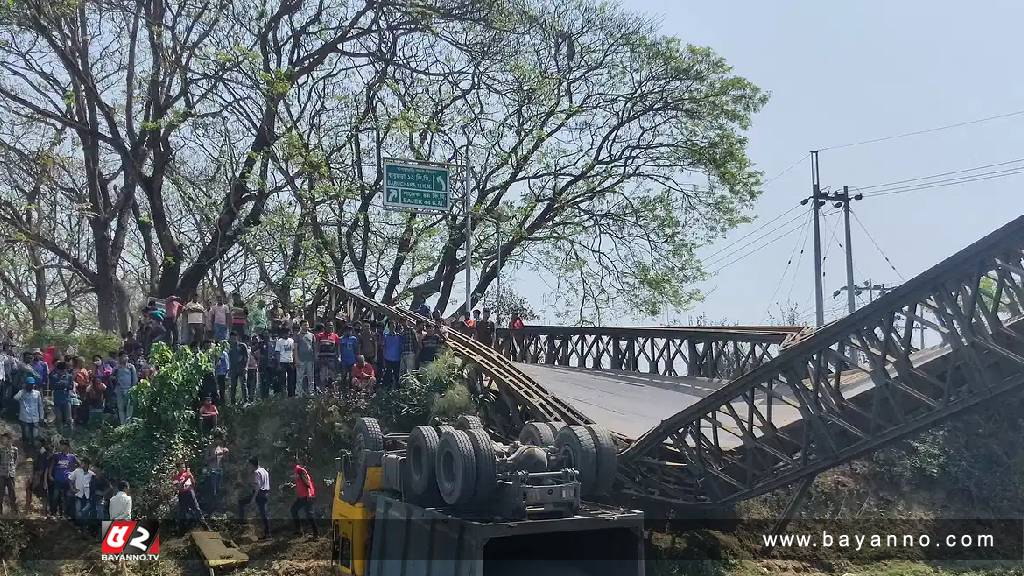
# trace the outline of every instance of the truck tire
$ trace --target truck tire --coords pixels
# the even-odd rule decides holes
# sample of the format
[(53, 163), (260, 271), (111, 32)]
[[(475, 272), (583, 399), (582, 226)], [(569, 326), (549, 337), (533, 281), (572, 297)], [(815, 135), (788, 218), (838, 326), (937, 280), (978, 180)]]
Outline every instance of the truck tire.
[(476, 481), (473, 499), (474, 503), (486, 503), (492, 497), (497, 486), (496, 457), (493, 443), (487, 432), (481, 429), (475, 429), (466, 432), (472, 445), (476, 464)]
[(367, 465), (365, 451), (383, 451), (383, 434), (377, 419), (364, 417), (357, 420), (354, 432), (352, 455), (355, 475), (351, 478), (347, 478), (342, 488), (342, 499), (347, 502), (352, 503), (358, 502), (362, 495), (367, 473)]
[(435, 473), (435, 464), (439, 441), (438, 435), (434, 428), (427, 426), (415, 426), (408, 437), (407, 447), (406, 470), (403, 487), (408, 489), (408, 493), (414, 502), (427, 505), (435, 503), (439, 498)]
[(452, 430), (444, 432), (441, 436), (436, 455), (436, 462), (435, 466), (437, 486), (443, 500), (450, 505), (461, 505), (469, 503), (473, 498), (476, 481), (476, 461), (473, 446), (467, 433), (463, 431)]
[(555, 439), (555, 447), (562, 459), (562, 468), (573, 468), (578, 471), (581, 485), (581, 496), (589, 496), (594, 493), (597, 471), (597, 450), (589, 429), (583, 426), (565, 426), (558, 433)]
[(596, 467), (596, 474), (593, 495), (606, 495), (611, 491), (617, 472), (617, 447), (611, 434), (607, 429), (596, 425), (589, 425), (585, 427), (590, 431), (597, 452)]
[(547, 422), (528, 422), (522, 429), (519, 434), (518, 438), (521, 443), (526, 444), (543, 447), (549, 447), (554, 445), (558, 427), (554, 424)]
[(364, 417), (357, 420), (354, 430), (354, 450), (361, 448), (372, 451), (380, 451), (384, 449), (384, 438), (382, 429), (377, 419), (368, 417)]
[(456, 428), (463, 431), (478, 430), (483, 430), (483, 426), (479, 417), (471, 415), (461, 415), (456, 422)]

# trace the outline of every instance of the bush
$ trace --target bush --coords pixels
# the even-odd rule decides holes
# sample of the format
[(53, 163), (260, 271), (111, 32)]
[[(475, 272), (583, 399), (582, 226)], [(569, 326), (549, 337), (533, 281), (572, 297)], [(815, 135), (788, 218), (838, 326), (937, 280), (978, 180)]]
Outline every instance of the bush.
[(202, 438), (199, 421), (194, 407), (203, 375), (212, 370), (212, 361), (206, 354), (192, 352), (187, 346), (173, 352), (165, 344), (159, 343), (152, 348), (151, 361), (157, 369), (151, 381), (143, 380), (132, 390), (131, 395), (134, 406), (134, 420), (126, 426), (106, 430), (95, 449), (109, 478), (129, 481), (134, 488), (135, 504), (140, 516), (167, 517), (170, 513), (169, 503), (173, 495), (169, 480), (179, 460), (191, 462), (199, 456), (202, 444)]
[(104, 356), (109, 352), (119, 350), (122, 344), (120, 336), (111, 332), (94, 332), (79, 334), (68, 334), (58, 331), (44, 329), (33, 333), (27, 338), (26, 349), (39, 348), (45, 348), (49, 346), (55, 346), (62, 354), (70, 345), (76, 349), (76, 354), (88, 360), (97, 354)]
[(473, 411), (468, 392), (464, 386), (461, 360), (449, 351), (444, 351), (432, 363), (404, 378), (398, 390), (385, 390), (377, 394), (371, 409), (389, 430), (406, 431), (417, 425), (428, 424), (433, 416), (447, 417), (455, 410), (460, 410), (456, 415)]

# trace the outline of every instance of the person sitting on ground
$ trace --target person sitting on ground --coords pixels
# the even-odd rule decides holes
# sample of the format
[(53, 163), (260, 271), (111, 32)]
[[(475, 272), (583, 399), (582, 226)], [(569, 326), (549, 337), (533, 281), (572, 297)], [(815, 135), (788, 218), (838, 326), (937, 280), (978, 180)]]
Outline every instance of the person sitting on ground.
[(201, 418), (204, 432), (210, 432), (217, 428), (219, 412), (217, 406), (212, 403), (212, 398), (209, 396), (204, 397), (199, 409), (199, 414)]
[(358, 355), (356, 363), (351, 367), (351, 386), (354, 391), (372, 396), (376, 382), (376, 375), (373, 365), (366, 361), (364, 355)]

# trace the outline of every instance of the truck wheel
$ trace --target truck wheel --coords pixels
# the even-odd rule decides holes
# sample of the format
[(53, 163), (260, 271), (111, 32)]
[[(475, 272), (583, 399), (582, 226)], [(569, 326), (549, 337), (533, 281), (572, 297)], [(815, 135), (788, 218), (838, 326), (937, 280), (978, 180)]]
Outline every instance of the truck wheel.
[(483, 430), (483, 426), (479, 417), (470, 415), (461, 415), (456, 422), (456, 428), (463, 431), (476, 430)]
[(380, 451), (384, 449), (384, 438), (381, 427), (377, 419), (373, 418), (364, 417), (358, 419), (354, 431), (355, 440), (353, 450), (359, 450), (364, 449), (372, 451)]
[(352, 450), (354, 459), (355, 473), (354, 477), (345, 479), (345, 483), (342, 488), (342, 500), (353, 504), (361, 498), (367, 474), (367, 465), (364, 451), (383, 451), (383, 434), (378, 421), (373, 418), (359, 418), (354, 429), (354, 438)]
[(492, 496), (497, 486), (496, 460), (493, 442), (485, 430), (479, 429), (466, 432), (472, 445), (476, 464), (476, 481), (473, 501), (479, 503), (487, 502)]
[(476, 460), (472, 444), (467, 433), (463, 431), (453, 430), (444, 432), (441, 436), (437, 452), (435, 468), (438, 488), (444, 501), (451, 505), (459, 505), (468, 503), (473, 497), (476, 480)]
[(407, 446), (406, 470), (404, 486), (408, 487), (409, 493), (417, 503), (430, 504), (438, 500), (437, 483), (435, 477), (435, 463), (439, 441), (437, 433), (431, 426), (415, 426), (409, 436)]
[(547, 422), (528, 422), (522, 429), (519, 434), (518, 438), (521, 443), (526, 444), (543, 447), (548, 447), (554, 444), (558, 427), (554, 424)]
[(581, 495), (588, 496), (594, 493), (597, 470), (597, 450), (590, 432), (585, 426), (565, 426), (560, 430), (555, 439), (555, 447), (562, 459), (562, 468), (573, 468), (578, 471), (581, 485)]
[(605, 428), (594, 425), (585, 426), (589, 431), (594, 442), (597, 454), (596, 463), (596, 476), (594, 484), (594, 495), (606, 495), (611, 491), (617, 472), (617, 448), (610, 432)]

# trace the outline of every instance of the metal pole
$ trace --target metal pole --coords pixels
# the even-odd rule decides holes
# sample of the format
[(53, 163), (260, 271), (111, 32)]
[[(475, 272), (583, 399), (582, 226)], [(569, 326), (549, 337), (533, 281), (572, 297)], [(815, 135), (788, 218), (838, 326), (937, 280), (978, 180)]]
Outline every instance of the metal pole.
[(472, 236), (470, 187), (469, 144), (467, 139), (464, 167), (464, 198), (466, 222), (465, 239), (466, 260), (465, 277), (466, 314), (470, 314), (472, 310), (471, 276)]
[(824, 325), (824, 310), (821, 277), (822, 273), (820, 225), (819, 221), (820, 205), (819, 201), (820, 191), (820, 185), (818, 159), (818, 151), (811, 151), (812, 183), (813, 226), (814, 246), (814, 281), (816, 316), (816, 328)]
[(848, 293), (848, 310), (851, 315), (856, 311), (856, 297), (854, 281), (853, 261), (851, 239), (850, 214), (850, 204), (851, 200), (849, 193), (848, 186), (844, 186), (842, 199), (844, 212), (845, 230), (846, 266)]

